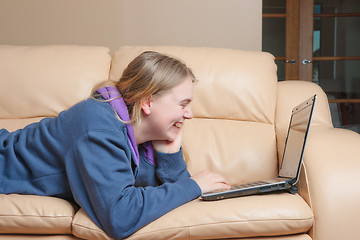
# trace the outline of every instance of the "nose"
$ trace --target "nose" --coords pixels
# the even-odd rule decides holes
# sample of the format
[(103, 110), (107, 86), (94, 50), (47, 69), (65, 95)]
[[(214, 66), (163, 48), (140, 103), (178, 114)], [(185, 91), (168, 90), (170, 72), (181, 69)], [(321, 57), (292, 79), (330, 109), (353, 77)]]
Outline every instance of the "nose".
[(190, 106), (188, 106), (185, 111), (184, 116), (185, 119), (192, 119), (193, 118), (193, 114), (191, 109)]

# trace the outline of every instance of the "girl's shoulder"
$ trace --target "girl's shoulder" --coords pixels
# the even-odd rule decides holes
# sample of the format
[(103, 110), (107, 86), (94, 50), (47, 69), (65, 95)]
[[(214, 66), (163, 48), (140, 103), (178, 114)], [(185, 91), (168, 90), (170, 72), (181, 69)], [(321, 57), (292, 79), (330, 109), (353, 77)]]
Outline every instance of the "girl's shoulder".
[(85, 100), (80, 102), (69, 109), (63, 112), (59, 116), (59, 118), (72, 121), (74, 123), (78, 123), (81, 127), (85, 127), (87, 131), (90, 130), (101, 130), (122, 131), (126, 125), (118, 119), (116, 113), (108, 102), (102, 101), (97, 100), (93, 98), (89, 98)]

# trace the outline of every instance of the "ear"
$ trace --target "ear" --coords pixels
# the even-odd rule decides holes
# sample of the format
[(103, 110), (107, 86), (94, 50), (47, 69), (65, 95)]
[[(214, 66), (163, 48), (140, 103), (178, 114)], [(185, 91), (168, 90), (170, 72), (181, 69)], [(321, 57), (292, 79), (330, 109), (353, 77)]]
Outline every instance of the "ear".
[(145, 115), (150, 115), (151, 111), (152, 101), (153, 101), (151, 96), (147, 98), (142, 101), (142, 105), (141, 106), (142, 110)]

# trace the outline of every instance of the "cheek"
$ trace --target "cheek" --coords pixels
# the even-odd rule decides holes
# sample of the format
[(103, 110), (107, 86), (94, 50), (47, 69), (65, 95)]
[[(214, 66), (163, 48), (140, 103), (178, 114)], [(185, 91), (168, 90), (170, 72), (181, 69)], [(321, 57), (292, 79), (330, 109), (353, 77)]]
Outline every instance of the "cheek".
[(158, 119), (157, 127), (158, 129), (167, 131), (168, 130), (172, 130), (173, 128), (177, 128), (173, 125), (177, 122), (182, 121), (182, 114), (174, 111), (172, 112), (166, 112), (169, 114), (164, 114), (164, 116), (160, 119)]
[(183, 121), (185, 110), (177, 105), (171, 104), (165, 104), (158, 108), (157, 107), (155, 112), (152, 112), (152, 116), (154, 127), (156, 126), (157, 130), (166, 130), (172, 127), (176, 122)]
[(176, 109), (178, 110), (173, 110), (172, 115), (171, 113), (172, 117), (173, 118), (171, 118), (173, 122), (175, 122), (182, 121), (184, 116), (184, 110), (180, 109), (182, 110)]
[(153, 126), (153, 128), (157, 130), (158, 131), (163, 131), (169, 129), (173, 123), (173, 118), (170, 118), (170, 116), (165, 114), (163, 115), (158, 117), (154, 119)]

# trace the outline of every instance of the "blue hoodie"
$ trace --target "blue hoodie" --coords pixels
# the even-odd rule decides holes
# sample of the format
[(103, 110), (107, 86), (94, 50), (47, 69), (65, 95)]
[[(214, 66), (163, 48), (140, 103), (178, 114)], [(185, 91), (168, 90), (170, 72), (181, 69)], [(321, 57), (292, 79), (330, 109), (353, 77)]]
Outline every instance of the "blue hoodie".
[(134, 160), (134, 156), (128, 141), (126, 125), (116, 118), (115, 113), (110, 104), (90, 98), (77, 104), (68, 110), (61, 112), (57, 118), (46, 118), (37, 123), (31, 124), (22, 129), (10, 133), (4, 129), (0, 130), (0, 193), (6, 194), (10, 193), (73, 198), (82, 207), (92, 220), (112, 238), (119, 239), (129, 236), (137, 230), (175, 208), (200, 196), (201, 191), (196, 182), (191, 179), (182, 156), (182, 151), (170, 154), (155, 152), (156, 167), (145, 158), (140, 144), (140, 161), (138, 165)]

